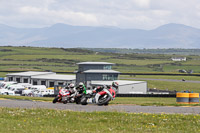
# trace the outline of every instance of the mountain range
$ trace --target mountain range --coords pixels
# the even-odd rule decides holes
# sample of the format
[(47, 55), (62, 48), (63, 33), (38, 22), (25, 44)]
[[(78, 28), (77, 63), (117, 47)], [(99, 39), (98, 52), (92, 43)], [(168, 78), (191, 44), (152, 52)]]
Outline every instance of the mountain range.
[(200, 48), (200, 29), (199, 29), (181, 24), (176, 24), (172, 23), (164, 25), (152, 30), (130, 29), (122, 29), (115, 27), (101, 27), (79, 26), (75, 26), (64, 24), (59, 23), (49, 27), (39, 28), (18, 28), (0, 24), (0, 46), (8, 46), (6, 45), (15, 46), (24, 46), (47, 47), (59, 47), (68, 48), (77, 47), (100, 48)]

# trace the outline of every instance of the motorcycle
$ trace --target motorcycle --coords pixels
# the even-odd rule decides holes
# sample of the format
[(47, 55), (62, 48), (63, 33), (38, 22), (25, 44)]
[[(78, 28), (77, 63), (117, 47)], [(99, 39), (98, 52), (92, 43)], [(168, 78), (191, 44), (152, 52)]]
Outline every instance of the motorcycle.
[(63, 104), (67, 104), (69, 102), (74, 102), (74, 99), (70, 91), (63, 88), (61, 89), (60, 90), (58, 96), (55, 97), (52, 102), (54, 103), (58, 102), (62, 102)]
[(116, 95), (116, 89), (115, 91), (112, 87), (106, 88), (108, 87), (104, 87), (100, 92), (96, 93), (91, 90), (87, 90), (86, 92), (87, 93), (83, 95), (81, 99), (81, 104), (84, 105), (88, 105), (86, 104), (91, 103), (99, 105), (99, 106), (104, 105), (108, 105), (109, 103), (109, 101), (114, 100), (114, 99)]

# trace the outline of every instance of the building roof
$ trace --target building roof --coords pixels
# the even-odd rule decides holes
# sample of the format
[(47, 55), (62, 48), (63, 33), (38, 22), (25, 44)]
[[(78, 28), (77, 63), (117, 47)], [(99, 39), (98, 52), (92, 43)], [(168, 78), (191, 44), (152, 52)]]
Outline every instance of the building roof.
[(76, 64), (80, 65), (114, 65), (114, 63), (102, 62), (81, 62)]
[(42, 72), (32, 71), (28, 71), (26, 72), (12, 73), (6, 75), (9, 76), (30, 76), (41, 75), (52, 74), (56, 74), (53, 72)]
[(35, 79), (39, 79), (54, 80), (62, 80), (66, 81), (71, 80), (75, 80), (76, 79), (75, 75), (68, 75), (56, 74), (52, 74), (50, 75), (43, 75), (33, 76), (30, 78)]
[(115, 80), (113, 81), (91, 81), (91, 84), (94, 85), (112, 85), (113, 82), (118, 82), (119, 86), (127, 85), (131, 84), (135, 84), (146, 83), (146, 81), (135, 81), (121, 80)]
[(120, 72), (113, 70), (102, 70), (104, 69), (101, 70), (97, 69), (99, 70), (93, 69), (89, 70), (83, 71), (83, 73), (120, 73)]

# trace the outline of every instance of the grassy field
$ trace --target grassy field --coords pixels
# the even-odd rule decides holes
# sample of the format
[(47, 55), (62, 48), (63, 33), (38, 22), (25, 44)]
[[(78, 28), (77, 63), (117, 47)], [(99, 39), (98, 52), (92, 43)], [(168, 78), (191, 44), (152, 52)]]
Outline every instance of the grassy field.
[[(76, 71), (77, 67), (76, 63), (86, 61), (99, 61), (115, 63), (117, 64), (113, 68), (121, 72), (166, 72), (171, 73), (178, 72), (179, 69), (192, 70), (196, 73), (200, 73), (200, 56), (196, 56), (188, 55), (187, 58), (188, 60), (185, 62), (175, 62), (171, 61), (171, 57), (177, 56), (175, 55), (147, 54), (128, 54), (110, 53), (106, 53), (96, 52), (80, 49), (74, 49), (52, 48), (48, 48), (26, 47), (0, 47), (0, 71), (11, 70), (20, 70), (24, 71), (29, 70), (42, 71), (46, 70), (59, 71)], [(178, 57), (181, 55), (177, 55)]]
[(8, 73), (4, 72), (0, 72), (0, 77), (6, 77), (6, 74)]
[[(200, 77), (196, 76), (168, 76), (146, 75), (138, 75), (134, 76), (120, 75), (120, 79), (123, 79), (135, 81), (142, 80), (140, 81), (145, 81), (145, 80), (139, 78), (159, 79), (171, 79), (180, 80), (181, 82), (164, 81), (148, 80), (147, 79), (148, 88), (154, 89), (152, 88), (154, 88), (162, 90), (167, 90), (174, 91), (174, 90), (178, 91), (182, 91), (189, 90), (198, 93), (200, 93), (200, 83), (195, 83), (183, 82), (181, 81), (183, 77), (186, 80), (200, 81)], [(132, 78), (137, 78), (135, 79), (130, 79)]]
[[(0, 71), (27, 71), (31, 70), (36, 71), (41, 71), (50, 70), (59, 72), (71, 72), (76, 71), (77, 67), (76, 63), (84, 61), (99, 61), (115, 63), (117, 64), (112, 69), (122, 72), (126, 72), (159, 73), (178, 73), (178, 69), (192, 70), (196, 73), (200, 73), (200, 56), (196, 55), (190, 55), (186, 56), (188, 61), (184, 62), (174, 62), (169, 59), (177, 55), (147, 54), (130, 54), (108, 53), (94, 52), (86, 50), (78, 49), (49, 48), (25, 47), (0, 47)], [(199, 92), (199, 84), (195, 83), (185, 83), (183, 82), (179, 83), (175, 82), (157, 81), (148, 81), (148, 88), (152, 88), (174, 90), (180, 91), (189, 90)], [(136, 78), (142, 78), (165, 79), (175, 79), (180, 80), (183, 78), (186, 80), (195, 80), (199, 82), (200, 78), (196, 76), (145, 76), (147, 75), (141, 76), (137, 75)], [(5, 77), (6, 73), (0, 72), (0, 77)], [(131, 77), (129, 76), (121, 76), (122, 78)]]
[(148, 85), (148, 88), (155, 88), (165, 90), (169, 90), (174, 91), (172, 90), (181, 91), (188, 90), (199, 93), (200, 91), (200, 85), (199, 83), (195, 83), (181, 82), (175, 82), (159, 81), (147, 81)]
[(120, 75), (120, 79), (121, 79), (125, 78), (123, 79), (130, 78), (142, 78), (157, 79), (169, 79), (182, 80), (184, 77), (185, 80), (200, 81), (200, 76), (172, 76), (168, 75), (170, 76), (166, 75), (132, 75), (134, 76), (126, 75)]
[(0, 132), (4, 132), (9, 133), (13, 132), (18, 133), (33, 133), (37, 132), (42, 133), (50, 133), (73, 132), (89, 133), (93, 132), (116, 133), (130, 133), (135, 132), (139, 133), (150, 132), (172, 132), (170, 133), (177, 132), (200, 132), (200, 115), (193, 115), (171, 114), (158, 114), (136, 113), (110, 112), (89, 112), (91, 113), (83, 112), (77, 112), (57, 110), (43, 109), (22, 109), (0, 108)]

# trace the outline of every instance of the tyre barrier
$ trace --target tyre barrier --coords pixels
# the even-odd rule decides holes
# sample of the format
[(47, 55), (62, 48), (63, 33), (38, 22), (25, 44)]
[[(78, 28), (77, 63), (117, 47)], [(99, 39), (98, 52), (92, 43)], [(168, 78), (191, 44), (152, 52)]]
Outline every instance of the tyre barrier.
[(199, 93), (189, 93), (189, 103), (192, 104), (198, 104), (199, 102)]
[(176, 102), (179, 104), (189, 104), (189, 93), (176, 93)]
[(176, 93), (176, 102), (179, 104), (199, 104), (199, 93)]

